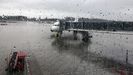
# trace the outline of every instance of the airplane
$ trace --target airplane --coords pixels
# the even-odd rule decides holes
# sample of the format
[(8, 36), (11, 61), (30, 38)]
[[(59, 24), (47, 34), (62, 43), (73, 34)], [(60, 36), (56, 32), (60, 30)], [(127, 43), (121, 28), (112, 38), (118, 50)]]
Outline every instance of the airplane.
[[(50, 30), (52, 31), (50, 32), (53, 32), (62, 33), (60, 28), (60, 24), (61, 24), (60, 20), (57, 20), (52, 26)], [(74, 18), (76, 19), (73, 21), (69, 21), (72, 22), (78, 22), (78, 18)]]
[(54, 23), (51, 28), (51, 32), (59, 32), (60, 30), (60, 22), (58, 21)]

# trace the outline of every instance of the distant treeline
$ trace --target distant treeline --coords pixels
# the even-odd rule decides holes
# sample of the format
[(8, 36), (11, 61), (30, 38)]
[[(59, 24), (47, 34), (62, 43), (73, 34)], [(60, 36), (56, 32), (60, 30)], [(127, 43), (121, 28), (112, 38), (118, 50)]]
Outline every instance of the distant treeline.
[(19, 21), (23, 21), (27, 20), (27, 17), (25, 16), (0, 16), (0, 20), (14, 20)]
[(6, 21), (5, 20), (18, 21), (54, 21), (54, 22), (58, 20), (55, 18), (43, 18), (45, 19), (37, 18), (28, 18), (25, 16), (0, 16), (0, 21), (4, 21), (2, 20)]

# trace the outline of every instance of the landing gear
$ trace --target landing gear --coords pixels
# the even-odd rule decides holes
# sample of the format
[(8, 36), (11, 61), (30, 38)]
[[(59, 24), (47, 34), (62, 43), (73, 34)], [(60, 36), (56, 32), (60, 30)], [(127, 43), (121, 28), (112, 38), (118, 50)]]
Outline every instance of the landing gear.
[(59, 37), (59, 33), (58, 33), (54, 36)]
[(62, 30), (61, 32), (57, 32), (55, 36), (57, 37), (61, 37), (62, 33)]

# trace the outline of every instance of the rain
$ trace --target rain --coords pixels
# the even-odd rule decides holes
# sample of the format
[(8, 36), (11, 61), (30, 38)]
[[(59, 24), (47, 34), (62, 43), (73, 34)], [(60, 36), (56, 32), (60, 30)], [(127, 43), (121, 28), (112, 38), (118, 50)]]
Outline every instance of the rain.
[(133, 9), (133, 1), (129, 0), (71, 0), (69, 1), (67, 0), (14, 0), (10, 1), (6, 0), (0, 0), (0, 75), (133, 75), (133, 45), (132, 47), (133, 41), (133, 13), (132, 15)]

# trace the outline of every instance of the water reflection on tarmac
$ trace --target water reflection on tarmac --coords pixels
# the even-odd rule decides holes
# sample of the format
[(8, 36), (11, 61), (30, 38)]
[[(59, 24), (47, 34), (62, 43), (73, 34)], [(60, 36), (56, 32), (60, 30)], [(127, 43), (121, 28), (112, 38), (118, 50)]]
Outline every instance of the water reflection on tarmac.
[[(72, 66), (66, 66), (69, 68), (65, 70), (67, 71), (68, 69), (68, 73), (70, 73), (70, 75), (89, 75), (87, 74), (94, 75), (98, 75), (96, 74), (105, 75), (111, 75), (111, 71), (110, 69), (109, 71), (110, 67), (106, 65), (107, 63), (105, 65), (106, 60), (108, 63), (108, 60), (103, 59), (103, 57), (100, 57), (100, 55), (94, 53), (88, 50), (88, 46), (91, 44), (91, 40), (90, 38), (88, 42), (86, 42), (86, 43), (80, 40), (78, 40), (74, 41), (73, 38), (74, 37), (72, 37), (68, 35), (69, 36), (61, 37), (63, 38), (58, 38), (54, 39), (53, 43), (52, 41), (52, 46), (58, 49), (55, 50), (59, 51), (57, 52), (61, 54), (60, 55), (69, 57), (69, 61), (67, 57), (67, 61), (62, 62), (65, 63), (66, 63), (66, 64), (62, 64), (62, 66), (66, 65), (68, 63), (70, 63), (71, 61), (71, 64), (68, 64)], [(113, 75), (115, 74), (114, 72)], [(109, 64), (111, 64), (110, 62)], [(106, 72), (107, 71), (109, 72)]]
[[(110, 54), (104, 50), (107, 48), (112, 51), (110, 48), (114, 49), (114, 41), (110, 41), (110, 43), (108, 43), (108, 39), (109, 41), (114, 35), (109, 35), (104, 34), (104, 36), (102, 33), (96, 34), (92, 34), (94, 38), (90, 38), (88, 42), (86, 43), (81, 40), (81, 36), (79, 35), (77, 36), (79, 36), (78, 40), (73, 40), (72, 32), (65, 32), (62, 36), (61, 38), (56, 38), (53, 33), (50, 32), (50, 24), (37, 23), (31, 22), (19, 22), (17, 23), (11, 23), (6, 26), (0, 26), (0, 60), (1, 58), (0, 65), (0, 75), (5, 75), (5, 73), (4, 69), (6, 64), (4, 60), (4, 56), (5, 58), (11, 51), (14, 46), (16, 46), (16, 49), (19, 50), (24, 50), (28, 52), (30, 57), (31, 64), (30, 64), (32, 72), (33, 72), (32, 75), (116, 75), (118, 74), (111, 69), (114, 67), (116, 66), (114, 65), (122, 65), (118, 62), (117, 62), (111, 58), (109, 58)], [(110, 55), (112, 56), (116, 56), (118, 55), (112, 54)], [(104, 39), (106, 39), (104, 41), (100, 41)], [(118, 40), (119, 43), (122, 40)], [(109, 39), (105, 37), (110, 37)], [(110, 45), (112, 47), (107, 47)], [(102, 53), (97, 53), (97, 52), (101, 52)], [(131, 41), (130, 37), (129, 40)], [(103, 35), (103, 37), (100, 36)], [(119, 36), (117, 35), (115, 35), (115, 36)], [(115, 38), (117, 39), (119, 37)], [(101, 40), (98, 39), (100, 38)], [(115, 45), (117, 44), (116, 42)], [(104, 44), (104, 48), (103, 46)]]

